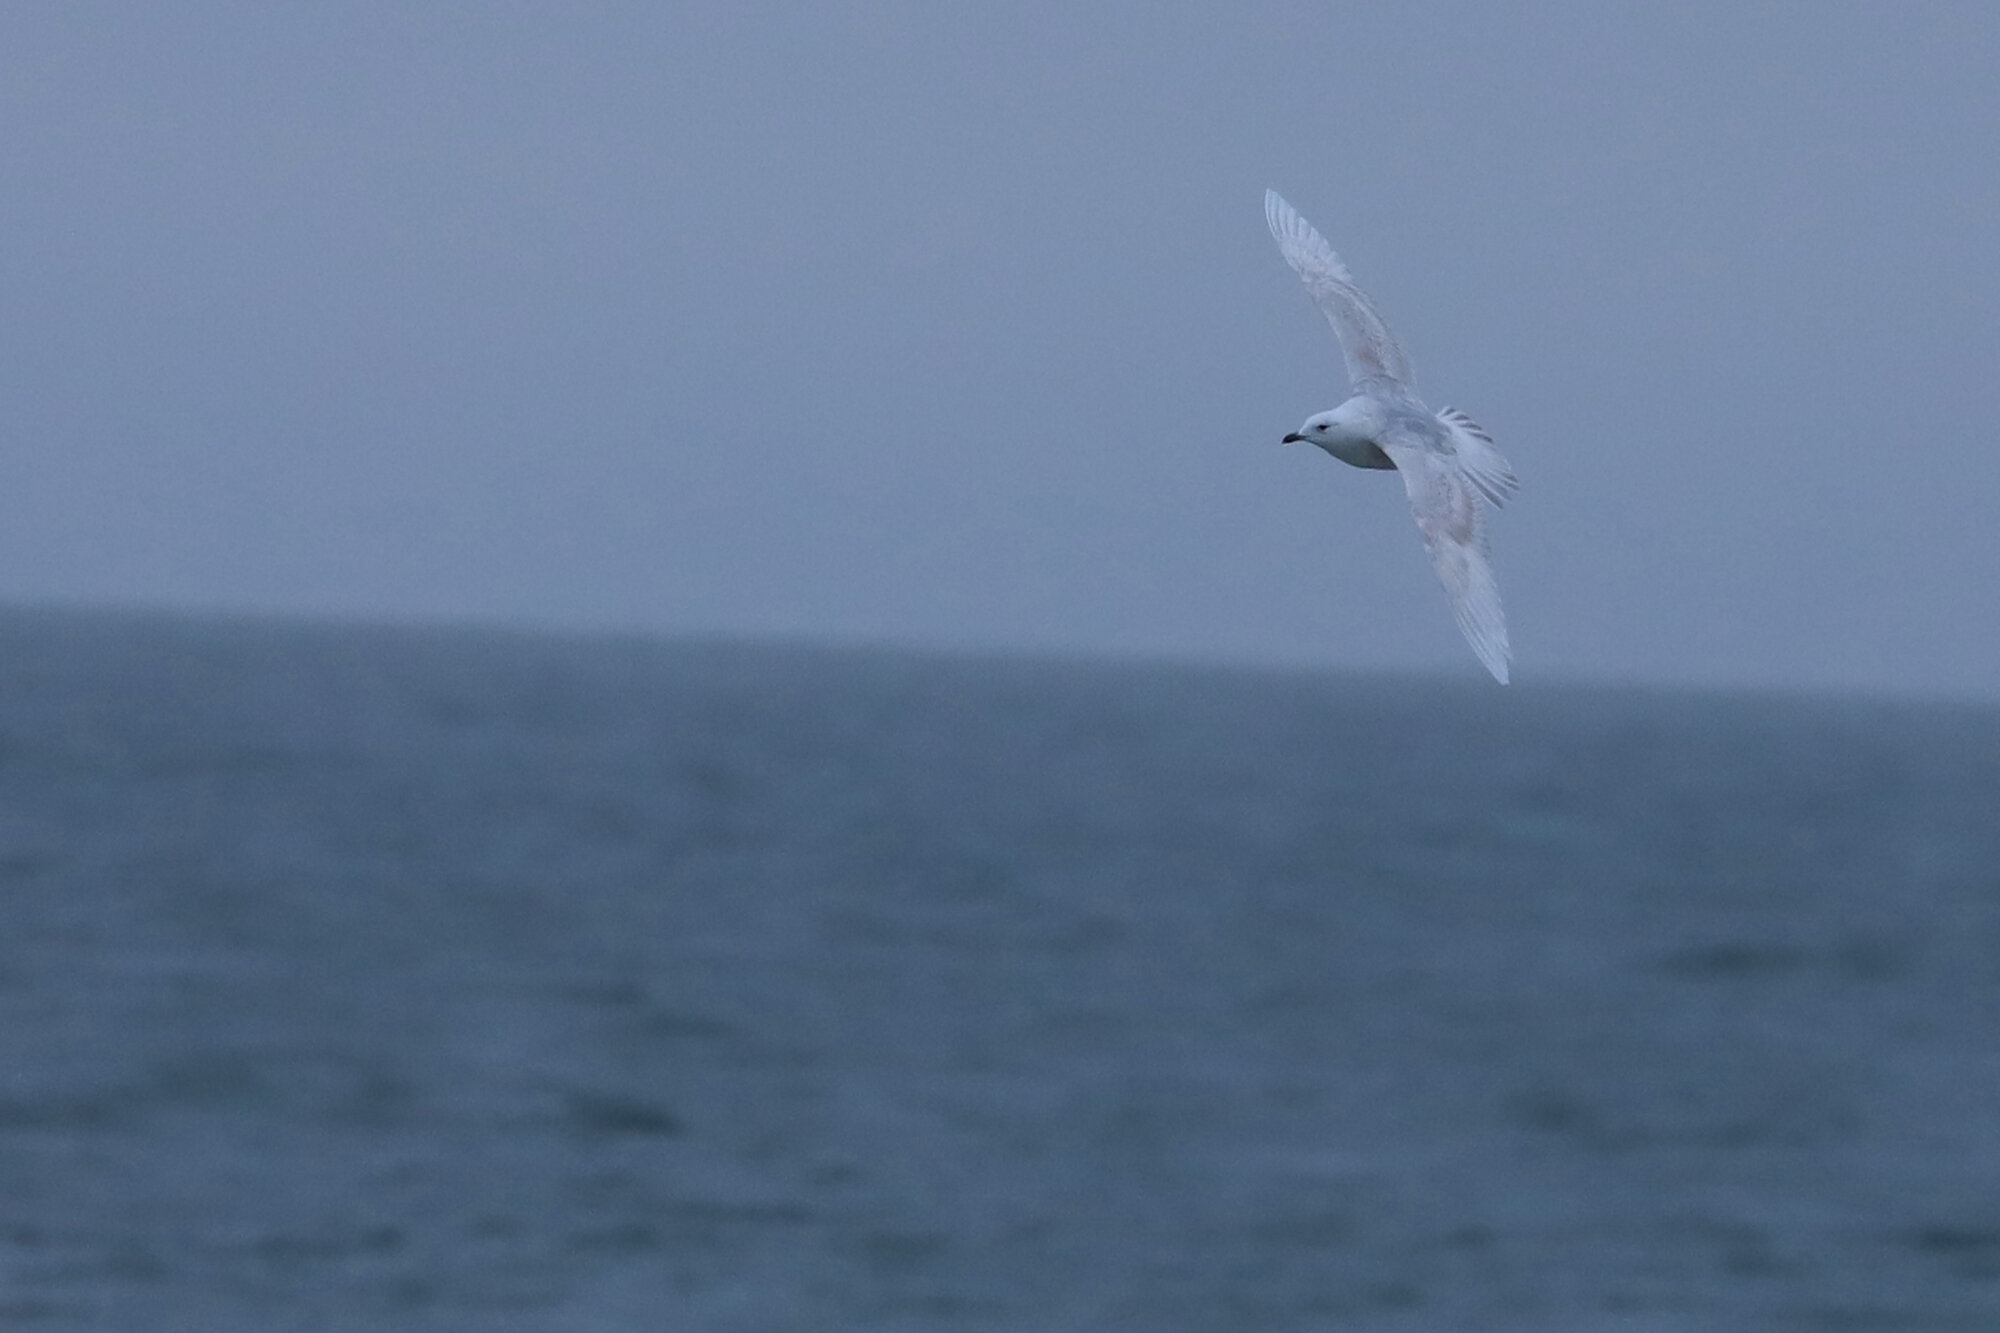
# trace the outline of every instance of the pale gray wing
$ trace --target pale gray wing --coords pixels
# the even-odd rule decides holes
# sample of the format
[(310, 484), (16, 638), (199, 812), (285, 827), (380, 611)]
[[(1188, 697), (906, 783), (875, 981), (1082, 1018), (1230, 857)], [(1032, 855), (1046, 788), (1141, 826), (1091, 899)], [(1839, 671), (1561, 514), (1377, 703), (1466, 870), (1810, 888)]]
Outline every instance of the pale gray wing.
[(1403, 478), (1409, 503), (1434, 567), (1450, 601), (1457, 624), (1481, 662), (1500, 683), (1507, 684), (1510, 650), (1501, 599), (1490, 561), (1480, 490), (1454, 455), (1412, 434), (1394, 434), (1380, 442)]
[(1266, 190), (1267, 223), (1283, 255), (1330, 322), (1342, 346), (1349, 380), (1358, 393), (1372, 380), (1410, 387), (1414, 378), (1406, 355), (1367, 296), (1358, 288), (1332, 246), (1275, 191)]

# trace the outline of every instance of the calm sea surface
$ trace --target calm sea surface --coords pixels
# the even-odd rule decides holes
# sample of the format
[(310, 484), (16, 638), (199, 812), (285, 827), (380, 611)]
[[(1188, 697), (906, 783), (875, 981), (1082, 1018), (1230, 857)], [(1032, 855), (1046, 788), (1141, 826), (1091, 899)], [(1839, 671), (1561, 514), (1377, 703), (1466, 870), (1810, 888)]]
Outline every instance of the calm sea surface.
[(2000, 713), (1968, 709), (1455, 683), (10, 612), (0, 616), (0, 1327), (34, 1330), (631, 1330), (1148, 1332), (1284, 1330), (2000, 1330)]

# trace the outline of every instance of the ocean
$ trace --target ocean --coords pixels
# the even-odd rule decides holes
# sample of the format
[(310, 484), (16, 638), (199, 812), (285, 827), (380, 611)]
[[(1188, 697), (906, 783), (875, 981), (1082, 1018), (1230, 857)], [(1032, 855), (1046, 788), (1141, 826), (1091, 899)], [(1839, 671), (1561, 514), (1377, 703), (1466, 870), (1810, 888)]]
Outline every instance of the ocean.
[(42, 1331), (569, 1330), (1166, 1333), (1326, 1330), (1675, 1332), (2000, 1329), (2000, 711), (1976, 706), (1667, 692), (1209, 668), (14, 610), (0, 615), (0, 1327)]

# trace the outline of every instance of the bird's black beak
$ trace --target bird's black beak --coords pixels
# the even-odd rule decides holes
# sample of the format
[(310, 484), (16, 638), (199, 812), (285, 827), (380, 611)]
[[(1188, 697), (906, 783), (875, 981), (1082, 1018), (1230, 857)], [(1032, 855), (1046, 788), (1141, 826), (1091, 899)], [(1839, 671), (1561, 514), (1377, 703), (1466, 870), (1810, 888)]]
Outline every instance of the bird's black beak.
[(1304, 435), (1295, 432), (1287, 434), (1280, 443), (1287, 445), (1300, 442), (1305, 442), (1308, 438)]

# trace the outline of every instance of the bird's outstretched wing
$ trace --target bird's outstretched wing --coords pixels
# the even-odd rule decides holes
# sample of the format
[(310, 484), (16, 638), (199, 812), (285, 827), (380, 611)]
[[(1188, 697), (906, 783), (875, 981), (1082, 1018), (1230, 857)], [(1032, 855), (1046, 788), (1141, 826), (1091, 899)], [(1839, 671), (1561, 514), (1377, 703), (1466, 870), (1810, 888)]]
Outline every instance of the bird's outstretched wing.
[(1510, 650), (1500, 594), (1491, 564), (1484, 524), (1482, 490), (1457, 457), (1413, 433), (1394, 433), (1380, 442), (1404, 480), (1407, 496), (1430, 558), (1451, 603), (1457, 624), (1481, 662), (1500, 683), (1507, 684)]
[(1371, 380), (1409, 388), (1413, 380), (1408, 358), (1367, 296), (1358, 288), (1332, 246), (1275, 191), (1266, 190), (1267, 222), (1280, 250), (1330, 322), (1342, 346), (1350, 384), (1356, 393), (1363, 391)]

